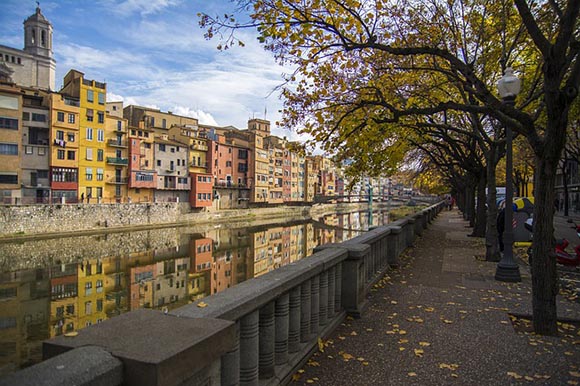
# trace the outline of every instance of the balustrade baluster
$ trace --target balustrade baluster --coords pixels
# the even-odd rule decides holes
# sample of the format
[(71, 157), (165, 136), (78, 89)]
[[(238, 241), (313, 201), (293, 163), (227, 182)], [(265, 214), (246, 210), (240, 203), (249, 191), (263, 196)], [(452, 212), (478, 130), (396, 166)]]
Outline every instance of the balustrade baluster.
[(229, 386), (238, 385), (240, 382), (240, 327), (241, 324), (240, 321), (236, 321), (236, 333), (235, 344), (233, 350), (229, 352), (222, 356), (221, 361), (221, 385), (225, 386)]
[(275, 301), (270, 302), (259, 310), (259, 378), (264, 379), (271, 378), (274, 374), (274, 358), (275, 336)]
[(306, 280), (301, 286), (301, 307), (300, 311), (301, 315), (300, 322), (300, 342), (306, 342), (309, 340), (310, 336), (311, 310), (312, 308), (311, 303), (311, 280)]
[(342, 263), (340, 263), (336, 266), (335, 277), (335, 303), (334, 307), (336, 312), (340, 311), (342, 307)]
[(336, 266), (334, 266), (329, 269), (328, 274), (328, 292), (327, 313), (327, 317), (330, 321), (336, 313), (335, 310), (335, 284)]
[(258, 377), (259, 371), (258, 361), (259, 357), (259, 311), (257, 310), (245, 316), (241, 319), (240, 326), (240, 385), (245, 386), (257, 386), (259, 383)]
[(289, 301), (290, 295), (287, 293), (282, 295), (276, 300), (275, 311), (275, 365), (284, 365), (288, 360), (288, 349), (289, 327)]
[(320, 276), (317, 275), (311, 279), (311, 307), (310, 330), (310, 334), (309, 338), (317, 337), (319, 326), (320, 304)]
[(298, 351), (300, 347), (300, 328), (301, 320), (300, 316), (301, 302), (301, 287), (297, 286), (290, 291), (289, 304), (289, 321), (288, 344), (288, 349), (289, 353), (293, 353)]
[(328, 306), (328, 271), (325, 271), (320, 274), (319, 285), (320, 290), (319, 295), (319, 323), (321, 327), (327, 324)]

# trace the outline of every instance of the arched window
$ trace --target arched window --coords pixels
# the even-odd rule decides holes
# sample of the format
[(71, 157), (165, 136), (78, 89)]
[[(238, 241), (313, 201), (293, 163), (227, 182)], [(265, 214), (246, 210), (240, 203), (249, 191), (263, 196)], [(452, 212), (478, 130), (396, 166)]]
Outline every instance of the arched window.
[(46, 45), (46, 31), (42, 30), (41, 33), (41, 46), (45, 47)]
[(34, 44), (35, 44), (35, 38), (36, 40), (35, 34), (35, 30), (33, 29), (31, 29), (31, 43)]

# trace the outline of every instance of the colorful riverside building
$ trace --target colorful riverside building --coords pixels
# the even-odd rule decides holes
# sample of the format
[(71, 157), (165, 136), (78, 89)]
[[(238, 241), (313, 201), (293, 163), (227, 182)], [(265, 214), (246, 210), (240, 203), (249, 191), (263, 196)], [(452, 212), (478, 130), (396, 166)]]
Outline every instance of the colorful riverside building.
[[(106, 164), (113, 166), (128, 166), (128, 159), (119, 157), (108, 157), (105, 164), (106, 143), (105, 138), (106, 91), (106, 84), (92, 80), (85, 79), (83, 73), (73, 69), (68, 72), (64, 79), (64, 85), (60, 92), (65, 95), (79, 100), (80, 108), (79, 130), (78, 179), (78, 194), (80, 198), (84, 198), (87, 202), (101, 202), (105, 186), (104, 170)], [(71, 155), (67, 153), (67, 160), (72, 161)]]
[(20, 155), (22, 151), (21, 139), (22, 135), (22, 124), (21, 120), (22, 112), (22, 98), (19, 87), (10, 82), (5, 81), (0, 83), (0, 202), (7, 204), (17, 204), (21, 197), (20, 185), (21, 179)]
[(105, 181), (104, 202), (127, 202), (129, 197), (128, 191), (129, 175), (129, 153), (128, 130), (127, 120), (123, 118), (122, 102), (111, 102), (106, 104), (105, 133), (106, 146), (105, 159), (107, 160), (104, 171), (105, 175)]
[(51, 93), (49, 96), (50, 118), (50, 133), (49, 138), (50, 150), (49, 154), (50, 176), (51, 202), (76, 202), (78, 189), (78, 170), (79, 136), (80, 104), (79, 99), (59, 93)]

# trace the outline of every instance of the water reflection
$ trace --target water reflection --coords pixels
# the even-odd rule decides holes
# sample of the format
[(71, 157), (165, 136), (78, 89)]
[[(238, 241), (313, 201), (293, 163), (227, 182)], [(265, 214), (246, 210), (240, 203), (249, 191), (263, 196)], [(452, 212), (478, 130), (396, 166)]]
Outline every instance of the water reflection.
[(310, 255), (316, 245), (347, 240), (374, 226), (388, 223), (388, 212), (375, 209), (374, 215), (364, 212), (328, 215), (317, 221), (308, 221), (240, 229), (223, 229), (218, 226), (202, 232), (193, 228), (175, 228), (85, 237), (65, 238), (0, 245), (0, 264), (3, 272), (0, 277), (0, 376), (41, 360), (41, 341), (59, 335), (70, 333), (128, 311), (141, 308), (170, 309), (221, 291), (243, 281), (260, 275)]

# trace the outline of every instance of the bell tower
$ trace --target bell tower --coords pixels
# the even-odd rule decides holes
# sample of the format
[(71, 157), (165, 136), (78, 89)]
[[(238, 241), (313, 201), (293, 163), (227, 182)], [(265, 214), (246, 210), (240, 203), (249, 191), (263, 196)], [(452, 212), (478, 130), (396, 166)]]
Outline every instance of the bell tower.
[(24, 21), (24, 43), (25, 41), (24, 51), (33, 55), (45, 57), (51, 59), (53, 55), (52, 46), (52, 35), (53, 31), (51, 23), (48, 21), (42, 13), (38, 1), (36, 11), (36, 12)]

